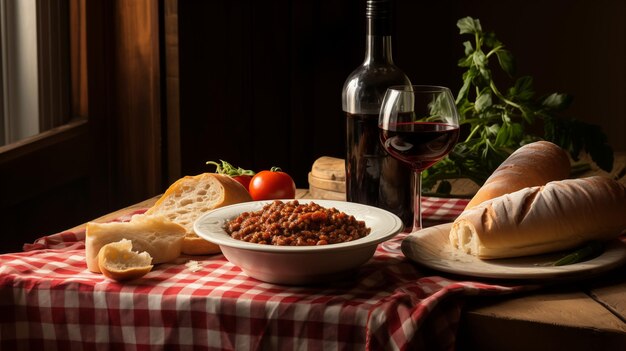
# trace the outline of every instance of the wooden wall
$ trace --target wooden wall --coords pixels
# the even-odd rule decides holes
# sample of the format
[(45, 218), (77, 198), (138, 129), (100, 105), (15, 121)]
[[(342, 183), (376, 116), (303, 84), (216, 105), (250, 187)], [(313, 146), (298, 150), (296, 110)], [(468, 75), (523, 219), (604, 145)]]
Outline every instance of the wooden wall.
[[(364, 46), (364, 0), (335, 1), (323, 0), (313, 2), (282, 0), (260, 2), (244, 1), (178, 2), (180, 78), (181, 166), (183, 175), (212, 170), (204, 165), (205, 160), (224, 159), (243, 167), (257, 170), (275, 165), (282, 167), (294, 175), (298, 186), (307, 187), (306, 175), (313, 161), (321, 155), (344, 157), (344, 118), (341, 109), (341, 89), (346, 76), (362, 61)], [(626, 98), (626, 79), (624, 73), (626, 38), (624, 23), (626, 5), (622, 1), (601, 0), (594, 2), (580, 0), (524, 1), (473, 1), (445, 0), (429, 2), (398, 0), (396, 4), (394, 55), (396, 63), (407, 72), (414, 83), (448, 85), (456, 92), (461, 86), (461, 71), (455, 64), (463, 53), (462, 42), (468, 38), (459, 36), (455, 21), (469, 15), (481, 20), (484, 29), (494, 31), (518, 59), (518, 74), (534, 76), (537, 93), (567, 92), (574, 95), (574, 103), (567, 113), (573, 117), (602, 125), (616, 150), (625, 150), (626, 112), (622, 101)]]
[(283, 0), (266, 2), (247, 1), (179, 2), (181, 155), (183, 173), (191, 174), (213, 169), (204, 165), (205, 161), (223, 159), (242, 167), (259, 170), (278, 165), (295, 176), (298, 187), (306, 187), (306, 175), (314, 159), (322, 155), (342, 155), (343, 143), (343, 115), (341, 111), (341, 90), (345, 77), (362, 60), (363, 28), (360, 18), (352, 13), (360, 8), (358, 0), (306, 2)]

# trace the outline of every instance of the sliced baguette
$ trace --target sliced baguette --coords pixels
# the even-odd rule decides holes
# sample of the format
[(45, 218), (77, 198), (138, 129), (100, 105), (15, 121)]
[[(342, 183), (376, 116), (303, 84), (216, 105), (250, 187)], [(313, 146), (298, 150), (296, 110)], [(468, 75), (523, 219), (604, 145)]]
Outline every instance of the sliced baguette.
[(182, 246), (182, 253), (190, 255), (198, 255), (220, 253), (219, 246), (203, 239), (196, 235), (193, 228), (194, 221), (208, 211), (219, 207), (253, 200), (245, 187), (228, 176), (211, 173), (204, 173), (196, 176), (186, 176), (173, 183), (153, 206), (147, 210), (146, 215), (162, 215), (184, 227), (186, 231)]
[(153, 267), (152, 262), (152, 258), (148, 252), (140, 252), (132, 251), (132, 241), (123, 238), (122, 240), (104, 245), (100, 250), (98, 257), (98, 265), (103, 275), (111, 279), (119, 281), (131, 280), (139, 278), (150, 272)]
[(99, 260), (98, 256), (101, 249), (105, 245), (125, 239), (132, 241), (132, 246), (135, 251), (146, 251), (152, 258), (152, 263), (157, 264), (170, 261), (180, 256), (183, 239), (186, 229), (162, 216), (134, 215), (129, 222), (117, 222), (101, 223), (91, 222), (86, 225), (85, 252), (88, 269), (93, 272), (100, 273)]
[(545, 141), (537, 141), (523, 146), (515, 151), (498, 167), (477, 192), (465, 208), (469, 209), (487, 200), (525, 188), (535, 186), (540, 186), (552, 181), (566, 179), (570, 174), (570, 162), (569, 157), (565, 151), (555, 144)]
[(626, 227), (626, 190), (623, 185), (606, 177), (596, 176), (587, 178), (548, 182), (545, 186), (530, 187), (495, 198), (463, 212), (454, 222), (449, 237), (452, 246), (483, 259), (505, 258), (540, 254), (573, 248), (589, 241), (604, 241), (618, 236)]

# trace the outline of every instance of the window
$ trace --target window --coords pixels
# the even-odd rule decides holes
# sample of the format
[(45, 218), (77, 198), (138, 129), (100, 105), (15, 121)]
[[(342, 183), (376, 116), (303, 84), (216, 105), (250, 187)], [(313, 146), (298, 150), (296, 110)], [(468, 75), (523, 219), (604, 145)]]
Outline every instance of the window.
[(69, 59), (69, 5), (67, 0), (57, 1), (15, 0), (0, 0), (0, 146), (9, 144), (68, 123), (70, 118)]

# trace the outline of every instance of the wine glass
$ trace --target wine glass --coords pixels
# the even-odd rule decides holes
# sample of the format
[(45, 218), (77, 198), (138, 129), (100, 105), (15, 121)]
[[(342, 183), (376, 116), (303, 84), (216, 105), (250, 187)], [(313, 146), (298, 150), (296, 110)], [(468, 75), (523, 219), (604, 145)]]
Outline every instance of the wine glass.
[(412, 192), (413, 232), (422, 228), (421, 205), (421, 172), (439, 161), (452, 150), (459, 137), (459, 119), (453, 95), (448, 88), (439, 86), (413, 85), (393, 86), (388, 88), (383, 100), (379, 117), (379, 135), (382, 146), (390, 156), (398, 160), (412, 169), (413, 173)]

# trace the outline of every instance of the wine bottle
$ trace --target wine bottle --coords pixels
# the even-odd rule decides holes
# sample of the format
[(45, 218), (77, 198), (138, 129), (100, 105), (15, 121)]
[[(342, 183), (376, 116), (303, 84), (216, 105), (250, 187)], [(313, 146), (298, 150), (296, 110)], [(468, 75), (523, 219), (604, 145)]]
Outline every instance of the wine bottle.
[(411, 208), (411, 172), (408, 167), (386, 154), (380, 143), (378, 125), (379, 112), (387, 87), (394, 85), (411, 85), (410, 79), (394, 63), (392, 57), (392, 0), (366, 0), (366, 52), (364, 62), (349, 75), (345, 82), (342, 93), (342, 102), (343, 110), (346, 114), (347, 137), (346, 142), (346, 197), (348, 201), (371, 205), (388, 210), (401, 218), (407, 228), (411, 228), (413, 219)]

